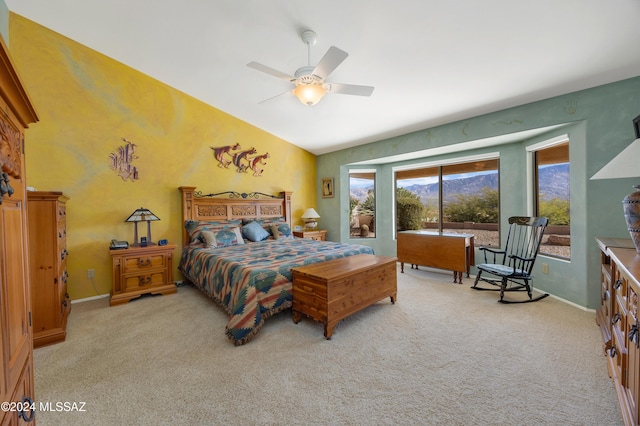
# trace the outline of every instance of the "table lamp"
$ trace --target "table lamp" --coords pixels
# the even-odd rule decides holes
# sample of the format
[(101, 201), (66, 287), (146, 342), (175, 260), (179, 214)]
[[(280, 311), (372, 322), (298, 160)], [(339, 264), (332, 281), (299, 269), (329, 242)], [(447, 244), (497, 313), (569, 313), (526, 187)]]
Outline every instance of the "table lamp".
[[(640, 159), (640, 137), (634, 141), (601, 169), (596, 174), (591, 177), (591, 180), (603, 179), (622, 178), (640, 177), (640, 168), (637, 163)], [(640, 185), (634, 185), (635, 191), (628, 195), (623, 200), (623, 204), (624, 214), (628, 229), (635, 246), (637, 252), (640, 253)]]
[(320, 218), (319, 214), (313, 208), (309, 208), (303, 213), (302, 218), (305, 222), (305, 226), (307, 229), (314, 230), (318, 225), (317, 219)]
[[(133, 212), (124, 222), (134, 222), (134, 242), (131, 246), (140, 246), (153, 245), (151, 238), (150, 223), (152, 221), (156, 221), (161, 220), (149, 210), (142, 207)], [(143, 240), (142, 245), (138, 240), (138, 232), (137, 227), (138, 223), (143, 221), (147, 221), (147, 236), (145, 240)]]

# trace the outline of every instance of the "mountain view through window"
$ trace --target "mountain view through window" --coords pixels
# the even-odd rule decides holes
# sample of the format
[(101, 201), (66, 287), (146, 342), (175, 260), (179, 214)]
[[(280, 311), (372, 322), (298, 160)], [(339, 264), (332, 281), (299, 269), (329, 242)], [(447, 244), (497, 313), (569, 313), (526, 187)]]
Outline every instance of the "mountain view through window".
[[(396, 224), (397, 231), (422, 229), (437, 232), (466, 233), (474, 234), (475, 246), (500, 246), (499, 229), (500, 217), (499, 198), (499, 173), (498, 160), (491, 160), (446, 166), (400, 171), (396, 172), (397, 219)], [(536, 168), (537, 195), (536, 204), (536, 215), (548, 217), (550, 225), (540, 250), (543, 253), (564, 258), (570, 258), (569, 213), (569, 161), (551, 163), (549, 158)]]

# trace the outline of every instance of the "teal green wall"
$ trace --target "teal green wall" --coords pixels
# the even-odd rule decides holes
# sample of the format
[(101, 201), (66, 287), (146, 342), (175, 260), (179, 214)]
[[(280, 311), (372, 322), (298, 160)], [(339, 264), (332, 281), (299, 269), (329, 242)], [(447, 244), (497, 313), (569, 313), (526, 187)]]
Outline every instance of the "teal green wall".
[[(632, 190), (638, 179), (589, 180), (589, 178), (635, 139), (632, 123), (632, 119), (640, 114), (640, 77), (626, 80), (537, 102), (380, 141), (319, 156), (317, 160), (318, 178), (335, 177), (335, 198), (322, 199), (318, 185), (318, 211), (322, 218), (322, 226), (329, 230), (328, 239), (361, 243), (371, 246), (377, 254), (395, 256), (396, 244), (393, 234), (393, 184), (392, 167), (396, 166), (489, 152), (500, 152), (500, 165), (501, 220), (504, 224), (509, 216), (526, 213), (528, 206), (526, 191), (527, 169), (525, 147), (566, 133), (570, 138), (571, 184), (571, 216), (572, 256), (570, 262), (546, 257), (536, 265), (534, 286), (581, 306), (595, 309), (600, 303), (599, 252), (594, 240), (598, 236), (629, 238), (623, 215), (621, 201)], [(377, 170), (376, 195), (376, 239), (349, 239), (348, 170), (357, 167)], [(409, 161), (355, 167), (352, 163), (377, 159), (530, 130), (545, 128), (550, 126), (560, 126), (542, 135), (508, 144), (431, 157), (417, 157)], [(541, 274), (541, 262), (549, 263), (549, 274)]]

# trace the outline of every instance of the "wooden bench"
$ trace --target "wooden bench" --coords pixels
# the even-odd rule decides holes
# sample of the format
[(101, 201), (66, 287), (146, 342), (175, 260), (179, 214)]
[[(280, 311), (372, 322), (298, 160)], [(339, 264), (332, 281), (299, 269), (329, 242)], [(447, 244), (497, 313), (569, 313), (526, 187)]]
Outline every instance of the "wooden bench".
[(397, 296), (396, 258), (371, 255), (367, 254), (361, 254), (308, 265), (292, 269), (293, 284), (292, 288), (293, 302), (293, 322), (298, 323), (301, 319), (303, 314), (324, 324), (324, 336), (330, 340), (337, 323), (346, 317), (355, 313), (387, 297), (394, 303)]

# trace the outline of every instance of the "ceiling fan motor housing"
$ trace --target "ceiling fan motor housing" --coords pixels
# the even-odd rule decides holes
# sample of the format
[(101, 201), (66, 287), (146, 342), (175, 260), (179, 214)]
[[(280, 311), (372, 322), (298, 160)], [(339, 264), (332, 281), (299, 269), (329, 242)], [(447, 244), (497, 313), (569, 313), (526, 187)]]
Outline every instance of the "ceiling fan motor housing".
[(306, 66), (300, 68), (296, 71), (294, 75), (298, 81), (304, 78), (310, 79), (308, 78), (313, 78), (320, 81), (324, 81), (319, 77), (313, 74), (314, 68), (316, 67), (310, 66)]

